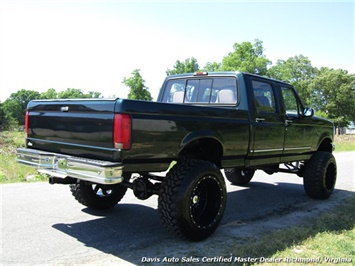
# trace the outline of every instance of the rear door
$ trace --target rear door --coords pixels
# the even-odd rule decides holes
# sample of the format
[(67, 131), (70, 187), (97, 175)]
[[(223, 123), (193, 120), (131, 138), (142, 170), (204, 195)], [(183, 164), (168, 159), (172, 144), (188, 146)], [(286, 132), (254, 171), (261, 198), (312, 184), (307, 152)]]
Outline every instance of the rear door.
[(272, 81), (252, 76), (251, 75), (249, 83), (252, 88), (252, 102), (254, 106), (254, 116), (252, 123), (253, 133), (252, 137), (253, 141), (250, 152), (252, 159), (250, 161), (250, 165), (270, 164), (279, 163), (283, 150), (285, 125), (284, 116), (281, 112), (275, 86)]

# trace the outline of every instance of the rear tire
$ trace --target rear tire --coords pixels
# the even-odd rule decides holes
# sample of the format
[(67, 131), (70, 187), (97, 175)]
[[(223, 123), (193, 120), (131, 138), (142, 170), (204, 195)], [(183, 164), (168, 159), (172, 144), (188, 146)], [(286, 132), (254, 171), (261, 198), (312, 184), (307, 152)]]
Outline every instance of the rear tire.
[(158, 202), (158, 207), (163, 224), (171, 231), (183, 238), (193, 241), (199, 241), (204, 239), (211, 235), (217, 228), (223, 216), (226, 205), (226, 188), (224, 180), (219, 168), (211, 162), (200, 160), (184, 160), (179, 162), (169, 171), (161, 186)]
[(225, 170), (224, 168), (225, 175), (228, 181), (229, 181), (234, 185), (244, 185), (248, 184), (253, 177), (255, 172), (255, 170), (250, 170), (239, 168), (226, 168)]
[(78, 183), (70, 185), (70, 189), (72, 194), (77, 201), (83, 205), (89, 208), (97, 210), (103, 210), (108, 209), (114, 206), (122, 199), (128, 189), (119, 184), (113, 185), (91, 184), (86, 183), (88, 182), (83, 181), (79, 181)]
[(321, 199), (325, 199), (329, 198), (333, 191), (335, 186), (337, 174), (337, 170), (336, 161), (332, 153), (320, 151), (317, 151), (305, 165), (304, 172), (304, 188), (306, 193), (312, 198)]

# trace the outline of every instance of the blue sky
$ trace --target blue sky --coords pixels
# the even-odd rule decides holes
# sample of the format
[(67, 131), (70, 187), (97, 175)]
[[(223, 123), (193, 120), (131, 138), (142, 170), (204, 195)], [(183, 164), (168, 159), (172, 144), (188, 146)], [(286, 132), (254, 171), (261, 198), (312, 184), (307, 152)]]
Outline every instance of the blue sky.
[(0, 100), (5, 101), (10, 94), (21, 89), (30, 89), (42, 92), (52, 88), (61, 91), (67, 88), (77, 88), (86, 91), (100, 91), (105, 97), (113, 95), (125, 98), (129, 91), (122, 83), (123, 77), (129, 77), (134, 69), (139, 69), (153, 97), (155, 98), (166, 75), (165, 71), (172, 68), (176, 61), (195, 56), (201, 68), (209, 61), (221, 62), (223, 57), (233, 50), (233, 44), (258, 39), (263, 41), (264, 53), (275, 65), (277, 59), (285, 59), (300, 54), (309, 57), (313, 66), (345, 69), (355, 74), (354, 57), (354, 2), (309, 1), (222, 1), (218, 2), (208, 1), (182, 2), (160, 1), (21, 1), (8, 1), (0, 0)]

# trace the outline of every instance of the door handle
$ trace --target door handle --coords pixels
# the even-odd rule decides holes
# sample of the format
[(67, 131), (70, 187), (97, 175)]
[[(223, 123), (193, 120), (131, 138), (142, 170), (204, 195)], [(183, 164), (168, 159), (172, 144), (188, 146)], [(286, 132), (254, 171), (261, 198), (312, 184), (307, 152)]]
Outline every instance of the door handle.
[(256, 118), (256, 122), (260, 122), (265, 121), (265, 118)]
[(286, 119), (285, 122), (285, 126), (289, 126), (295, 121), (291, 120)]

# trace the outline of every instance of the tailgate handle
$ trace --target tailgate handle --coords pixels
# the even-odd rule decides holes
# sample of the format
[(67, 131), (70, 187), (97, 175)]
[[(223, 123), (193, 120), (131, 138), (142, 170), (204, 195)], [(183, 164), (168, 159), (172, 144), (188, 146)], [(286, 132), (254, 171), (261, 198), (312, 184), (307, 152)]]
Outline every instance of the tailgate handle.
[(69, 106), (64, 106), (60, 108), (61, 112), (68, 112), (69, 110)]

